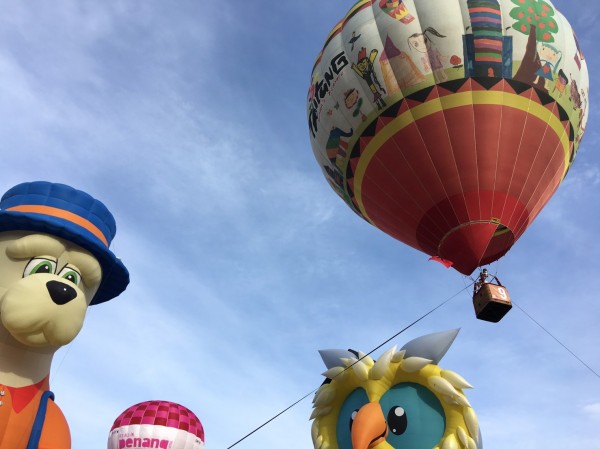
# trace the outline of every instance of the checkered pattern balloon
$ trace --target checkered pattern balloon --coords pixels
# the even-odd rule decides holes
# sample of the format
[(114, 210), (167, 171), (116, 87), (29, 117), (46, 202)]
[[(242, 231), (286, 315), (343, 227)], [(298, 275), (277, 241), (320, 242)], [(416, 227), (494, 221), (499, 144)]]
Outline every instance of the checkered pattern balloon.
[(121, 449), (128, 448), (132, 449), (143, 448), (178, 449), (202, 449), (204, 445), (204, 430), (200, 421), (194, 413), (182, 405), (166, 401), (152, 400), (133, 405), (124, 411), (115, 421), (111, 429), (108, 442), (108, 449)]

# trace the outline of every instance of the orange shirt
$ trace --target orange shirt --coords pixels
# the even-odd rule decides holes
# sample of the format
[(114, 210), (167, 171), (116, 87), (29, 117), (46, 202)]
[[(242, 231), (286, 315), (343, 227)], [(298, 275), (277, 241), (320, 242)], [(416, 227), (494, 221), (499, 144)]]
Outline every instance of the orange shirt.
[[(0, 385), (0, 426), (0, 449), (26, 449), (26, 448), (42, 394), (49, 389), (49, 381), (47, 377), (36, 384), (18, 388)], [(53, 400), (48, 400), (46, 415), (38, 449), (71, 449), (70, 432), (65, 417)]]

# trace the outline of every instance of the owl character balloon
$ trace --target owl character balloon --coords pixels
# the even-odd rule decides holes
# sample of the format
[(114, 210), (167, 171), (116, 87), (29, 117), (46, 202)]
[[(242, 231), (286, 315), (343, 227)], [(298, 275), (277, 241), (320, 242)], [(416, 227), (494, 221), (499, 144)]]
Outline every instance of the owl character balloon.
[(458, 329), (428, 335), (412, 340), (399, 351), (394, 347), (383, 354), (377, 361), (359, 352), (340, 350), (324, 350), (319, 352), (328, 369), (324, 374), (327, 379), (314, 395), (312, 436), (315, 449), (482, 449), (482, 442), (477, 418), (462, 389), (473, 388), (466, 380), (455, 372), (440, 368), (438, 364), (457, 335)]

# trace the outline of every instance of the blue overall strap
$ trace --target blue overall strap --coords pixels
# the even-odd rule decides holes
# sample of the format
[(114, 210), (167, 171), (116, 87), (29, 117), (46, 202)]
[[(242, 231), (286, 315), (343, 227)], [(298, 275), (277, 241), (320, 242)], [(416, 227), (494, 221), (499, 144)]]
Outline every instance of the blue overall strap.
[(50, 391), (45, 391), (41, 397), (40, 402), (35, 418), (28, 443), (26, 449), (38, 449), (38, 446), (41, 435), (46, 413), (48, 401), (50, 399), (54, 400), (54, 394)]

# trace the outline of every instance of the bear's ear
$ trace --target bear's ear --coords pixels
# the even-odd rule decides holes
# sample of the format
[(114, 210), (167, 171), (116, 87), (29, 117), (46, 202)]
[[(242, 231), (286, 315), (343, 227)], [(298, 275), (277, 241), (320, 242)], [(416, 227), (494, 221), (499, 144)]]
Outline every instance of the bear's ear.
[(419, 357), (431, 360), (433, 364), (438, 364), (445, 354), (455, 339), (460, 329), (452, 330), (429, 334), (412, 340), (403, 346), (401, 350), (406, 350), (405, 357)]

